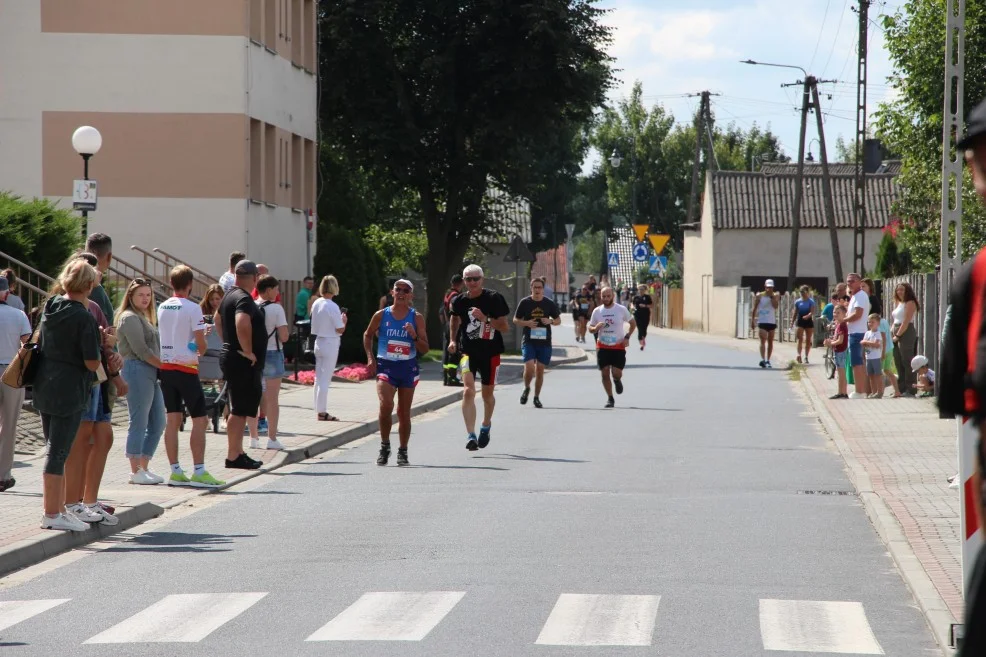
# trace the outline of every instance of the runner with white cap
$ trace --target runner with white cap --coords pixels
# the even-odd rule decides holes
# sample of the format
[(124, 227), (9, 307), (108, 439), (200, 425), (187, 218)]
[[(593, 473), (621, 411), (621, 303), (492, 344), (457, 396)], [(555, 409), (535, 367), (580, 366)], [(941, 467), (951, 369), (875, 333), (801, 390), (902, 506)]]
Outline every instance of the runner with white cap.
[(777, 312), (780, 296), (776, 293), (773, 279), (766, 279), (765, 284), (765, 290), (755, 296), (753, 307), (753, 314), (751, 318), (751, 326), (758, 329), (759, 334), (761, 359), (758, 365), (762, 368), (772, 368), (771, 361), (774, 337), (777, 325)]

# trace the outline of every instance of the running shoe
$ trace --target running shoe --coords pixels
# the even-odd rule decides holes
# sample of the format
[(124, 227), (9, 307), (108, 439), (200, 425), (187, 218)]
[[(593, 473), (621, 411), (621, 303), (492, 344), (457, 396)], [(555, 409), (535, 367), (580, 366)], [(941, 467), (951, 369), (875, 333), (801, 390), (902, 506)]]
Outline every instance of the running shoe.
[(225, 467), (228, 469), (236, 469), (253, 470), (258, 469), (264, 464), (260, 461), (253, 459), (244, 453), (241, 453), (237, 458), (232, 460), (228, 459), (225, 460)]
[(381, 444), (379, 455), (376, 461), (377, 465), (383, 466), (387, 465), (391, 452), (390, 443)]
[(138, 469), (138, 471), (130, 475), (129, 482), (130, 484), (141, 485), (152, 485), (160, 483), (149, 474), (149, 473), (142, 469)]
[(15, 485), (16, 481), (12, 476), (8, 479), (4, 480), (0, 480), (0, 493), (11, 488)]
[(828, 398), (834, 400), (841, 399), (847, 399), (850, 397), (846, 394), (836, 394), (831, 396)]
[(89, 525), (69, 514), (65, 513), (60, 513), (53, 517), (42, 515), (41, 524), (41, 528), (66, 531), (86, 531), (89, 527)]
[(263, 435), (268, 433), (268, 422), (266, 418), (260, 418), (258, 421), (258, 433)]
[(478, 439), (478, 448), (486, 448), (490, 441), (491, 426), (481, 426)]
[(217, 488), (225, 485), (225, 481), (215, 479), (209, 472), (204, 472), (200, 475), (193, 475), (190, 480), (190, 486), (200, 488)]
[(113, 514), (115, 514), (115, 507), (108, 505), (103, 502), (99, 501), (101, 502), (97, 502), (97, 503), (102, 509), (108, 513)]
[(533, 406), (536, 408), (543, 408), (543, 406), (541, 402), (538, 397), (534, 397), (533, 402)]
[(144, 470), (145, 474), (153, 480), (155, 484), (164, 483), (164, 478), (157, 474), (149, 470)]
[(761, 360), (760, 362), (759, 360), (759, 367), (762, 368), (766, 368), (766, 362), (765, 360)]
[(607, 408), (614, 408), (615, 404), (615, 401), (613, 397), (609, 397), (607, 402), (604, 407)]
[(267, 442), (266, 449), (271, 450), (286, 450), (285, 446), (276, 439), (272, 440), (269, 439)]
[(772, 369), (772, 365), (770, 361), (768, 360), (766, 361), (765, 362), (766, 368), (771, 369)]
[(613, 380), (616, 393), (619, 394), (623, 394), (624, 388), (621, 378), (615, 378)]
[(479, 450), (477, 438), (475, 433), (469, 433), (467, 437), (466, 449), (469, 451), (475, 451)]
[(90, 512), (102, 517), (99, 522), (108, 526), (114, 526), (119, 524), (119, 519), (114, 515), (104, 510), (99, 503), (88, 505), (87, 508)]
[(520, 405), (526, 405), (529, 397), (530, 391), (530, 387), (525, 387), (520, 398)]
[(66, 505), (66, 513), (83, 522), (90, 523), (98, 523), (102, 521), (102, 516), (81, 503)]
[(397, 455), (397, 460), (396, 462), (397, 466), (408, 466), (409, 464), (407, 452), (407, 448), (399, 448)]
[(191, 481), (189, 477), (183, 473), (172, 473), (167, 483), (170, 486), (189, 486)]
[(261, 449), (261, 445), (259, 439), (260, 438), (251, 438), (250, 444), (250, 448), (253, 449)]

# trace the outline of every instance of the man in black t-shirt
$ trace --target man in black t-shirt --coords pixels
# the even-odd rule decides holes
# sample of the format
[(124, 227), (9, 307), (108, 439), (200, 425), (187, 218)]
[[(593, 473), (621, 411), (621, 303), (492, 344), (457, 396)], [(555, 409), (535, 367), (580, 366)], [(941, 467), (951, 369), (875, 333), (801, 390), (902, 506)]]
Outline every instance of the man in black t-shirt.
[(653, 300), (650, 294), (648, 294), (648, 287), (645, 283), (638, 285), (638, 293), (632, 299), (633, 310), (637, 328), (639, 348), (642, 352), (646, 345), (647, 326), (649, 326), (653, 304)]
[[(483, 288), (483, 271), (478, 265), (469, 265), (463, 272), (465, 291), (453, 300), (450, 307), (450, 332), (452, 339), (448, 347), (450, 353), (459, 354), (464, 386), (462, 409), (468, 434), (466, 448), (471, 451), (486, 447), (490, 440), (491, 421), (495, 405), (494, 388), (500, 363), (500, 356), (504, 350), (503, 333), (509, 329), (508, 319), (509, 308), (503, 296), (497, 292)], [(481, 379), (484, 405), (484, 419), (477, 438), (475, 431), (476, 412), (475, 397), (475, 383), (477, 376)]]
[(593, 297), (586, 282), (582, 288), (575, 293), (573, 318), (575, 321), (575, 326), (576, 340), (585, 343), (586, 339), (586, 334), (587, 322), (594, 308)]
[(513, 319), (514, 324), (523, 328), (522, 355), (524, 363), (524, 387), (520, 400), (521, 405), (526, 404), (530, 393), (530, 380), (535, 379), (535, 387), (533, 403), (536, 408), (542, 408), (540, 397), (545, 366), (550, 365), (552, 348), (551, 343), (551, 327), (561, 325), (560, 311), (555, 302), (544, 295), (545, 278), (536, 278), (531, 281), (531, 295), (520, 301)]
[(258, 307), (251, 294), (256, 287), (258, 276), (258, 267), (252, 261), (242, 260), (235, 266), (235, 285), (227, 291), (216, 314), (216, 327), (223, 339), (220, 363), (229, 396), (230, 415), (227, 421), (228, 452), (226, 462), (226, 468), (247, 469), (258, 469), (263, 463), (246, 456), (242, 446), (246, 420), (257, 416), (263, 392), (262, 382), (267, 340), (264, 312)]

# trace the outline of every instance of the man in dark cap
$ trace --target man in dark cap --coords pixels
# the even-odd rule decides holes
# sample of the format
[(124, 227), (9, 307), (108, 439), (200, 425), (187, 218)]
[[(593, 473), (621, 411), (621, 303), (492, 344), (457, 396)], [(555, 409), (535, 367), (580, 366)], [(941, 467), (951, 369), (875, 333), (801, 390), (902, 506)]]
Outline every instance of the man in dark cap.
[[(939, 388), (939, 407), (943, 415), (962, 415), (974, 422), (979, 434), (974, 492), (975, 510), (979, 517), (979, 531), (983, 531), (983, 522), (986, 518), (982, 504), (984, 497), (982, 490), (986, 437), (986, 248), (956, 272), (951, 292), (951, 317), (945, 332), (938, 376)], [(980, 550), (975, 562), (966, 594), (964, 637), (959, 656), (986, 655), (986, 550)], [(968, 116), (966, 135), (957, 144), (971, 170), (975, 191), (986, 203), (986, 100), (975, 107)]]

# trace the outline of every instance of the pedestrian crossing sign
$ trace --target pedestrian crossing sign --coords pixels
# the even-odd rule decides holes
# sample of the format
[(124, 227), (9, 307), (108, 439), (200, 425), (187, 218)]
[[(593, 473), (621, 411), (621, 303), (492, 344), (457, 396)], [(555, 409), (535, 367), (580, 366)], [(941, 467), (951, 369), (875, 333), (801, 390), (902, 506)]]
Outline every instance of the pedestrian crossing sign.
[(619, 267), (619, 254), (615, 252), (609, 252), (608, 257), (608, 267)]
[(655, 256), (650, 256), (649, 271), (661, 277), (664, 277), (667, 267), (667, 256)]

